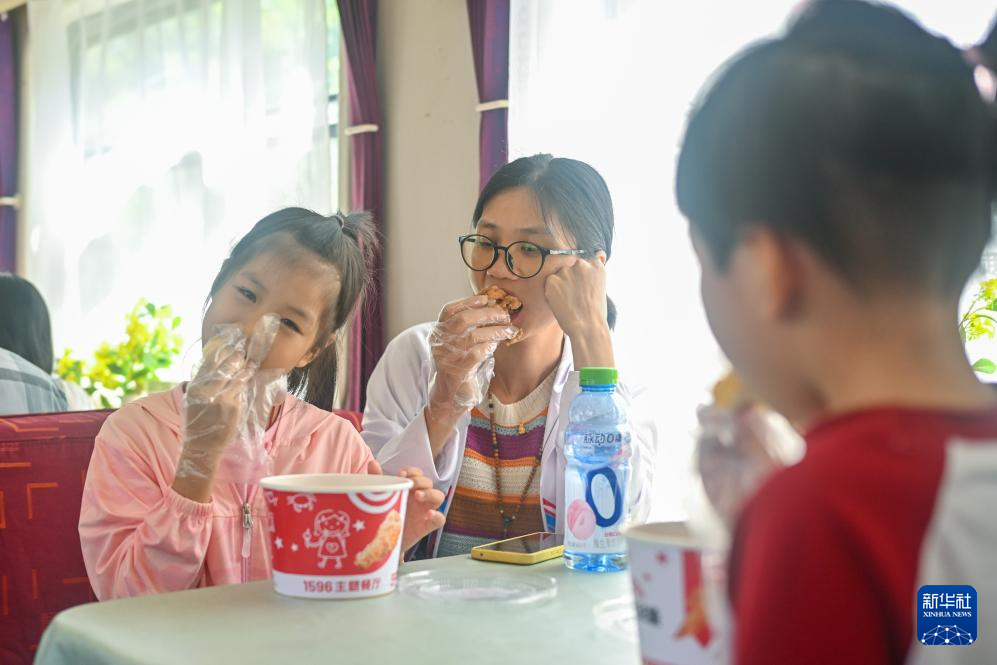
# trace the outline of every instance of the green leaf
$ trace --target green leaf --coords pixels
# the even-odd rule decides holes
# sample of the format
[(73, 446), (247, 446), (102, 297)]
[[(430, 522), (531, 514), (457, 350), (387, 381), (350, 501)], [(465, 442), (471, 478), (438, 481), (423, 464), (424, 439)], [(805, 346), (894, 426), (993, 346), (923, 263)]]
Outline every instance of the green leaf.
[(987, 374), (992, 374), (997, 372), (997, 364), (992, 360), (985, 358), (981, 358), (974, 363), (972, 367), (974, 371)]
[(182, 351), (182, 336), (177, 333), (183, 318), (175, 315), (171, 305), (158, 306), (141, 297), (124, 317), (128, 329), (132, 334), (120, 343), (102, 342), (94, 353), (93, 360), (88, 362), (74, 358), (68, 348), (59, 360), (57, 371), (95, 395), (103, 405), (113, 409), (118, 400), (146, 392), (150, 379), (156, 379), (158, 369), (170, 367)]
[(997, 311), (997, 299), (991, 301), (986, 307), (987, 310), (993, 311)]

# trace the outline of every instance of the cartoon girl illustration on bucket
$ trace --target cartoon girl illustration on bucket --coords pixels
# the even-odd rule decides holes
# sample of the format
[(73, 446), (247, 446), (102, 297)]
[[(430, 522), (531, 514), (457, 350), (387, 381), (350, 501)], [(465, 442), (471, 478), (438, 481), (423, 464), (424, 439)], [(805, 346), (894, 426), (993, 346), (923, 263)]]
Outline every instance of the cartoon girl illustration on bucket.
[(329, 560), (334, 560), (336, 569), (342, 568), (342, 561), (347, 556), (346, 547), (346, 540), (349, 536), (350, 522), (350, 516), (341, 510), (326, 509), (319, 512), (316, 516), (313, 529), (306, 529), (303, 536), (306, 547), (310, 549), (318, 548), (319, 568), (324, 568)]

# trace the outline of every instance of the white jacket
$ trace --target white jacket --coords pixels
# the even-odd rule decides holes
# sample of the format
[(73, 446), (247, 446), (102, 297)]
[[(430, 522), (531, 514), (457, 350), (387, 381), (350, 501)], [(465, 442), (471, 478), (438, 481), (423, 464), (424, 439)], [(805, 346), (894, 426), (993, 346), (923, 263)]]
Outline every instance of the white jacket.
[[(409, 328), (390, 342), (369, 381), (362, 436), (388, 474), (409, 466), (419, 467), (447, 497), (441, 510), (447, 513), (463, 459), (470, 414), (463, 414), (435, 460), (432, 454), (423, 412), (428, 400), (432, 363), (429, 337), (433, 324), (427, 323)], [(548, 410), (540, 470), (540, 489), (543, 522), (548, 531), (563, 532), (565, 459), (563, 449), (568, 406), (580, 390), (577, 371), (573, 370), (570, 341), (565, 337), (561, 358), (556, 374)], [(651, 486), (655, 457), (657, 432), (649, 410), (639, 405), (644, 393), (621, 381), (616, 391), (627, 406), (633, 430), (630, 493), (633, 500), (631, 519), (638, 522), (646, 520), (650, 507)], [(433, 555), (440, 539), (434, 537)]]

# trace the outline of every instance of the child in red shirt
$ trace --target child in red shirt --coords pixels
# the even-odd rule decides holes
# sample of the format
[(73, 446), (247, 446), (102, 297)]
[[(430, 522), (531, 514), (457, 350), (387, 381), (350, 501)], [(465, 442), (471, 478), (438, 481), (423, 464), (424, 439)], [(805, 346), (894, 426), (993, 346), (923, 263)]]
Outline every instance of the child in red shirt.
[[(971, 371), (957, 327), (959, 297), (990, 234), (997, 170), (997, 125), (961, 52), (893, 8), (850, 0), (812, 2), (783, 36), (750, 47), (723, 70), (691, 116), (678, 165), (677, 195), (702, 267), (702, 295), (714, 334), (751, 391), (805, 430), (808, 452), (800, 463), (775, 473), (746, 504), (737, 521), (730, 559), (730, 589), (735, 618), (735, 661), (740, 665), (820, 664), (997, 663), (997, 398)], [(914, 628), (918, 587), (927, 584), (972, 584), (979, 595), (978, 642), (955, 650), (923, 645)]]

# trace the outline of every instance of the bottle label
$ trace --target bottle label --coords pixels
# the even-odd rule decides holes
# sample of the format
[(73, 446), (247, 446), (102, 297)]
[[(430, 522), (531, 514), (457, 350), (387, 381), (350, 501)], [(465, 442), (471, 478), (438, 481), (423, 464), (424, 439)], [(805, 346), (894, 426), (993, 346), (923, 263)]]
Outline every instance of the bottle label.
[(616, 553), (626, 550), (619, 528), (626, 516), (627, 469), (609, 466), (589, 467), (570, 465), (567, 470), (565, 491), (567, 527), (565, 531), (565, 547), (568, 551), (586, 553)]
[(583, 436), (583, 444), (596, 444), (598, 445), (616, 443), (622, 443), (624, 438), (622, 432), (596, 432), (592, 433), (585, 433)]

